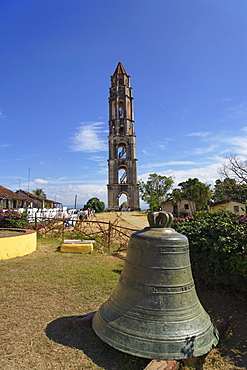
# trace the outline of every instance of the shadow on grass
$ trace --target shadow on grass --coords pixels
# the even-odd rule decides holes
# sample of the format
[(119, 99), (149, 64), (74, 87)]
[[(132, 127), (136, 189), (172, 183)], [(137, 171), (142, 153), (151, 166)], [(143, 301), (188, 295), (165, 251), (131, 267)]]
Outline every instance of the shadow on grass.
[(75, 329), (71, 324), (71, 320), (74, 316), (68, 317), (61, 317), (49, 323), (46, 328), (46, 333), (47, 337), (57, 343), (73, 348), (79, 349), (97, 365), (106, 370), (143, 370), (151, 360), (130, 355), (117, 350), (103, 342), (94, 332), (90, 325), (79, 327)]

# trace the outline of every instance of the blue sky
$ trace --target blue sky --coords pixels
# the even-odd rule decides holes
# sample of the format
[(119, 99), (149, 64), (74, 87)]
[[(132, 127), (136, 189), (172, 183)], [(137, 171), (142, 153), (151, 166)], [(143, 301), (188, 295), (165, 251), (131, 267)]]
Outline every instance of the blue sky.
[(14, 191), (20, 187), (26, 191), (42, 187), (48, 198), (72, 205), (76, 194), (78, 204), (85, 204), (88, 199), (95, 196), (107, 204), (108, 114), (108, 102), (110, 78), (120, 60), (131, 78), (133, 91), (135, 115), (135, 131), (137, 138), (138, 178), (144, 180), (153, 172), (174, 177), (175, 183), (196, 177), (210, 185), (220, 176), (218, 171), (227, 156), (234, 154), (246, 159), (247, 153), (247, 5), (246, 0), (38, 0), (0, 0), (0, 82), (0, 184)]

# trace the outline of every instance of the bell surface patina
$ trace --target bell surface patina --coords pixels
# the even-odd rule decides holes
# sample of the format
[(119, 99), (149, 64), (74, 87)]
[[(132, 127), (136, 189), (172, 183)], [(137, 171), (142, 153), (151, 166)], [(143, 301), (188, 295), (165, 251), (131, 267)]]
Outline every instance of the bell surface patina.
[(154, 359), (183, 359), (201, 356), (207, 353), (218, 344), (218, 332), (199, 300), (196, 292), (191, 270), (188, 239), (183, 235), (170, 228), (172, 221), (172, 215), (165, 212), (149, 213), (148, 218), (150, 226), (132, 234), (130, 238), (125, 263), (117, 286), (107, 301), (99, 308), (93, 319), (93, 328), (96, 334), (105, 342), (119, 350), (137, 356)]

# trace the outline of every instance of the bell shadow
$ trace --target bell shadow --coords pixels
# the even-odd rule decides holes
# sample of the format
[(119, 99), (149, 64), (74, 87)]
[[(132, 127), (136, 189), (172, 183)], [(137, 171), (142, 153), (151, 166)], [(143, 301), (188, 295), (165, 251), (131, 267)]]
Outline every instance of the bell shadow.
[(69, 316), (56, 319), (48, 324), (45, 331), (48, 338), (55, 342), (71, 348), (80, 350), (97, 365), (107, 370), (117, 369), (119, 368), (129, 370), (130, 368), (134, 368), (137, 370), (143, 370), (151, 360), (130, 355), (119, 351), (110, 346), (102, 341), (94, 332), (90, 324), (80, 327), (73, 327), (71, 323), (75, 316)]

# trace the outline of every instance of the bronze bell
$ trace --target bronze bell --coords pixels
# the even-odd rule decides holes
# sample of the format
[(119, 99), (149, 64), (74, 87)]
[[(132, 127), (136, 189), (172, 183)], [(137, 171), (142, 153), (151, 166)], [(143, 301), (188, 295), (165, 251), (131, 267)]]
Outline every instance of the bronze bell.
[(197, 296), (191, 270), (188, 239), (183, 235), (170, 228), (173, 218), (171, 214), (164, 212), (156, 212), (148, 214), (148, 219), (150, 226), (132, 234), (130, 238), (126, 260), (118, 284), (109, 299), (99, 308), (93, 319), (93, 328), (95, 332), (104, 342), (121, 351), (141, 357), (155, 359), (185, 359), (204, 355), (217, 345), (219, 337), (218, 332), (212, 323), (209, 316), (202, 306)]

